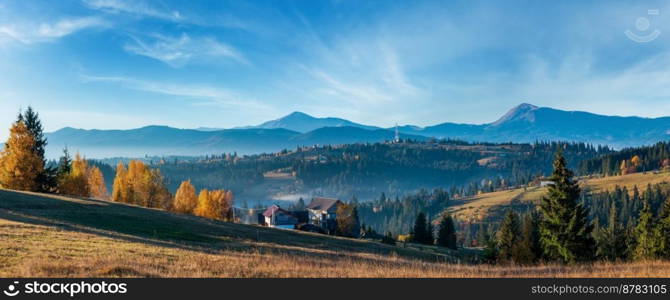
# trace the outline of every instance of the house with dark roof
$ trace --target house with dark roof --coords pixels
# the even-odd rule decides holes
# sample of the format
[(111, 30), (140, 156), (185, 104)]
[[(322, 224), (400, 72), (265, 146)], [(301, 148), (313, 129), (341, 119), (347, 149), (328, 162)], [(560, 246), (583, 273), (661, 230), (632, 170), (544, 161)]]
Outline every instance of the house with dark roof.
[(308, 219), (310, 224), (321, 227), (327, 232), (334, 232), (337, 224), (336, 219), (337, 208), (342, 202), (336, 199), (316, 197), (307, 205), (306, 209), (308, 213)]
[(277, 205), (272, 205), (265, 210), (262, 214), (264, 221), (264, 226), (286, 229), (294, 229), (299, 222), (299, 217), (292, 212), (283, 209)]

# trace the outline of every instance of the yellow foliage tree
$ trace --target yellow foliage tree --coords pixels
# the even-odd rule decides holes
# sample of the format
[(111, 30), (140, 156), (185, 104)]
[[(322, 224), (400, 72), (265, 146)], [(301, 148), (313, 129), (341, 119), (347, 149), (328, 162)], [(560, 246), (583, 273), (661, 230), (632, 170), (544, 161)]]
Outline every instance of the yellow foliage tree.
[(223, 190), (208, 191), (207, 189), (202, 189), (198, 198), (198, 204), (194, 211), (194, 214), (201, 217), (225, 221), (230, 221), (232, 218), (232, 205), (233, 197), (232, 192)]
[(190, 180), (182, 182), (179, 187), (175, 195), (175, 196), (172, 208), (175, 211), (181, 213), (192, 213), (198, 204), (198, 198), (196, 195), (195, 187), (191, 184)]
[(44, 172), (44, 162), (33, 150), (36, 142), (34, 137), (29, 131), (23, 122), (20, 121), (13, 124), (10, 130), (10, 136), (5, 145), (5, 147), (0, 156), (0, 184), (3, 188), (19, 190), (34, 191), (39, 190), (40, 186), (36, 179), (38, 175)]
[(121, 163), (117, 168), (117, 174), (115, 178), (114, 183), (112, 199), (115, 201), (139, 205), (147, 207), (162, 208), (167, 208), (171, 201), (171, 196), (165, 185), (163, 177), (158, 170), (153, 170), (147, 167), (142, 161), (134, 160), (129, 163), (127, 170)]
[(635, 167), (639, 167), (641, 165), (642, 161), (642, 160), (639, 156), (635, 155), (631, 160), (631, 164)]
[(87, 177), (88, 179), (88, 188), (90, 196), (97, 199), (107, 199), (109, 197), (107, 188), (105, 184), (104, 176), (98, 167), (94, 166), (89, 168)]
[(84, 158), (83, 158), (77, 153), (72, 163), (72, 166), (70, 172), (63, 175), (58, 181), (58, 192), (61, 194), (89, 197), (90, 195), (88, 183), (88, 164)]
[(148, 207), (168, 209), (172, 202), (172, 196), (169, 192), (166, 185), (165, 186), (165, 181), (159, 170), (154, 170), (148, 169), (148, 173), (144, 176), (147, 178), (145, 181), (147, 185), (146, 190), (146, 198), (144, 205)]
[(208, 217), (211, 210), (211, 202), (209, 198), (210, 192), (206, 189), (202, 189), (199, 194), (198, 199), (198, 203), (196, 207), (193, 212), (196, 216), (204, 217)]
[(113, 184), (112, 201), (125, 203), (129, 203), (128, 199), (129, 189), (127, 178), (127, 171), (123, 163), (118, 163), (116, 170), (116, 175)]

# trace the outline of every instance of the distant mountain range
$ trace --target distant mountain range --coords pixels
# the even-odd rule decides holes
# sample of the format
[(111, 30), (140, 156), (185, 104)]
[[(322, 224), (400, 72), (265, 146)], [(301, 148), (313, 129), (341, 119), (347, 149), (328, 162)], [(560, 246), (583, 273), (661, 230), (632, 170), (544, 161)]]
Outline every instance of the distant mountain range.
[(371, 130), (382, 129), (378, 127), (364, 125), (352, 122), (344, 119), (328, 117), (324, 118), (317, 118), (301, 112), (294, 112), (279, 119), (268, 121), (256, 126), (250, 128), (257, 128), (272, 129), (281, 128), (303, 133), (309, 132), (320, 128), (329, 127), (353, 127)]
[[(57, 157), (66, 145), (73, 151), (79, 151), (91, 158), (114, 157), (137, 157), (147, 155), (201, 155), (236, 151), (241, 154), (271, 152), (303, 146), (365, 142), (378, 142), (394, 139), (394, 128), (383, 128), (359, 124), (341, 118), (318, 118), (299, 112), (294, 112), (284, 117), (258, 125), (231, 129), (206, 128), (192, 129), (180, 129), (163, 126), (150, 126), (129, 130), (89, 130), (66, 128), (47, 134), (49, 141), (48, 153), (50, 157)], [(527, 142), (557, 140), (585, 142), (612, 146), (618, 148), (650, 144), (670, 138), (670, 117), (654, 118), (606, 116), (576, 111), (566, 111), (526, 104), (521, 104), (508, 112), (498, 120), (492, 123), (479, 125), (447, 123), (424, 127), (409, 125), (399, 127), (401, 137), (422, 140), (430, 138), (449, 138), (470, 141), (503, 142)]]
[[(284, 149), (293, 149), (298, 146), (306, 146), (330, 144), (346, 144), (370, 142), (381, 142), (392, 139), (394, 135), (392, 131), (381, 129), (370, 130), (351, 126), (339, 127), (324, 127), (306, 133), (302, 133), (281, 128), (269, 129), (256, 128), (207, 131), (191, 129), (180, 129), (164, 126), (148, 126), (137, 129), (125, 130), (88, 130), (69, 128), (64, 128), (55, 132), (46, 134), (49, 143), (47, 149), (49, 157), (54, 158), (60, 155), (63, 148), (68, 147), (71, 152), (77, 151), (91, 158), (128, 157), (182, 155), (188, 155), (192, 156), (210, 154), (217, 154), (237, 152), (241, 154), (264, 153), (276, 152)], [(425, 140), (425, 136), (401, 134), (402, 138)]]
[(445, 123), (423, 128), (412, 126), (405, 126), (400, 129), (401, 133), (442, 138), (451, 138), (472, 141), (503, 142), (533, 142), (539, 140), (557, 140), (585, 142), (595, 144), (607, 145), (617, 148), (631, 147), (655, 143), (670, 138), (670, 117), (652, 118), (609, 116), (577, 111), (566, 111), (543, 107), (539, 107), (524, 103), (512, 109), (498, 120), (492, 123), (480, 125)]
[[(324, 118), (314, 117), (304, 113), (297, 111), (278, 119), (271, 120), (255, 126), (250, 126), (238, 127), (234, 129), (285, 129), (301, 133), (306, 133), (320, 128), (329, 127), (354, 127), (372, 130), (382, 129), (380, 127), (370, 126), (360, 124), (340, 118), (326, 117)], [(217, 128), (201, 127), (197, 130), (206, 131), (224, 130), (224, 128)]]

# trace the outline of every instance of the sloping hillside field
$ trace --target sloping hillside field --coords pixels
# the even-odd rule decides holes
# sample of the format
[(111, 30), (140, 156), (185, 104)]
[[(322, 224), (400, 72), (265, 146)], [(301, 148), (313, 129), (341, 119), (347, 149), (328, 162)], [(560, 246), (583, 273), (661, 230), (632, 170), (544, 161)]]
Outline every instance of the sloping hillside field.
[(463, 254), (445, 252), (434, 247), (406, 246), (391, 246), (371, 242), (220, 222), (109, 202), (0, 190), (0, 277), (274, 277), (539, 277), (576, 277), (665, 276), (670, 275), (670, 263), (658, 262), (627, 264), (600, 264), (575, 267), (553, 266), (513, 267), (473, 265), (455, 263)]
[[(532, 203), (539, 203), (545, 193), (546, 188), (542, 187), (528, 187), (482, 194), (454, 201), (456, 203), (447, 209), (457, 218), (474, 222), (482, 220), (491, 215), (502, 215), (509, 205), (522, 205)], [(613, 176), (598, 178), (580, 178), (580, 184), (583, 189), (588, 192), (596, 193), (613, 190), (616, 186), (625, 187), (632, 193), (633, 187), (637, 186), (641, 193), (646, 189), (647, 184), (656, 184), (666, 182), (670, 182), (670, 172), (645, 172), (618, 176)]]

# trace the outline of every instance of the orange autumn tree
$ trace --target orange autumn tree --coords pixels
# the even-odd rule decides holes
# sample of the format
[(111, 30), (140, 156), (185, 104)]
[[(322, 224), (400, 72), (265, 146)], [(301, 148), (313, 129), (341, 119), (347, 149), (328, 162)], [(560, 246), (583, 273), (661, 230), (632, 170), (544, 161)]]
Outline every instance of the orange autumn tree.
[(174, 200), (172, 207), (173, 210), (180, 213), (192, 213), (198, 204), (198, 198), (196, 195), (195, 187), (192, 185), (190, 180), (182, 182), (176, 192)]
[(642, 160), (638, 155), (634, 155), (630, 160), (623, 160), (621, 163), (620, 167), (621, 175), (631, 174), (634, 173), (639, 172), (642, 164)]
[(84, 197), (88, 197), (91, 195), (89, 190), (88, 179), (88, 162), (77, 153), (72, 163), (71, 170), (58, 179), (57, 189), (59, 194), (72, 195)]
[(4, 149), (0, 155), (0, 186), (4, 188), (18, 190), (35, 191), (39, 190), (40, 185), (37, 181), (37, 177), (44, 172), (44, 163), (38, 155), (33, 150), (36, 142), (34, 137), (29, 131), (23, 121), (18, 121), (11, 126), (10, 131), (10, 136), (5, 145)]
[(128, 199), (129, 199), (130, 188), (127, 182), (127, 171), (123, 163), (118, 163), (116, 170), (116, 175), (113, 184), (112, 201), (125, 203), (129, 203)]
[(108, 199), (109, 196), (107, 188), (105, 184), (104, 176), (98, 167), (94, 166), (89, 168), (87, 175), (88, 181), (88, 188), (90, 196), (97, 199)]
[(219, 190), (208, 191), (207, 189), (202, 189), (198, 198), (198, 204), (194, 211), (194, 214), (201, 217), (225, 221), (232, 221), (232, 210), (233, 196), (231, 191)]

